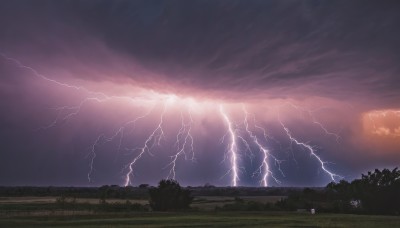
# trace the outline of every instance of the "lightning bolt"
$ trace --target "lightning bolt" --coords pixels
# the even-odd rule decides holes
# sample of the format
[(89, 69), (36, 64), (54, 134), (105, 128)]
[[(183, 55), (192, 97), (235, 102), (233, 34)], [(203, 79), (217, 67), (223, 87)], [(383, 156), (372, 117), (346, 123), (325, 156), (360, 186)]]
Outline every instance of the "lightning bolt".
[(71, 85), (66, 83), (60, 82), (58, 81), (47, 77), (42, 74), (41, 74), (33, 68), (29, 66), (27, 66), (23, 64), (18, 60), (14, 58), (9, 57), (3, 53), (0, 53), (1, 56), (9, 61), (13, 62), (20, 68), (25, 69), (33, 73), (35, 76), (40, 78), (48, 82), (59, 85), (60, 86), (69, 88), (77, 90), (80, 90), (92, 95), (95, 95), (103, 97), (109, 97), (103, 93), (91, 91), (84, 87), (80, 86)]
[(231, 180), (232, 186), (236, 187), (239, 179), (238, 172), (238, 151), (236, 140), (237, 137), (233, 128), (233, 125), (226, 113), (224, 111), (222, 105), (220, 105), (220, 112), (228, 127), (228, 130), (231, 140), (229, 148), (229, 151), (231, 163), (231, 168), (228, 172), (232, 172), (232, 182)]
[[(244, 153), (249, 157), (252, 163), (255, 156), (252, 150), (256, 146), (261, 155), (262, 160), (253, 175), (258, 174), (261, 176), (260, 184), (265, 187), (268, 186), (268, 180), (272, 178), (277, 184), (281, 183), (271, 170), (270, 162), (273, 162), (284, 178), (285, 176), (280, 166), (283, 161), (276, 158), (271, 152), (265, 144), (273, 140), (281, 146), (280, 142), (267, 134), (265, 129), (257, 124), (253, 115), (253, 121), (249, 121), (249, 114), (246, 109), (242, 105), (245, 116), (242, 124), (237, 125), (233, 122), (225, 111), (222, 105), (219, 105), (219, 110), (223, 120), (227, 126), (227, 130), (225, 134), (222, 138), (221, 143), (227, 138), (228, 147), (225, 153), (225, 160), (229, 157), (230, 163), (230, 168), (227, 173), (231, 173), (231, 186), (238, 186), (239, 176), (240, 148), (243, 144), (245, 148)], [(155, 99), (140, 96), (136, 97), (126, 96), (111, 96), (104, 93), (90, 90), (82, 86), (71, 85), (45, 76), (33, 68), (22, 64), (19, 60), (9, 57), (2, 53), (0, 53), (2, 57), (16, 65), (17, 67), (28, 71), (38, 78), (53, 85), (67, 88), (72, 90), (81, 91), (82, 98), (73, 105), (67, 106), (63, 106), (51, 108), (56, 114), (55, 118), (48, 124), (39, 128), (38, 130), (46, 130), (67, 122), (80, 114), (87, 103), (105, 103), (112, 100), (126, 100), (133, 103), (142, 102), (149, 103)], [(175, 146), (177, 151), (170, 158), (170, 162), (165, 166), (170, 168), (167, 178), (176, 179), (176, 169), (179, 158), (183, 157), (187, 160), (195, 161), (193, 130), (193, 120), (190, 106), (185, 115), (181, 110), (181, 125), (176, 136)], [(89, 170), (87, 174), (87, 178), (89, 182), (93, 182), (92, 176), (95, 170), (96, 151), (102, 145), (109, 142), (116, 142), (117, 159), (123, 145), (128, 129), (134, 130), (137, 121), (147, 117), (152, 111), (154, 106), (150, 110), (142, 115), (121, 124), (110, 132), (104, 132), (98, 135), (96, 139), (91, 145), (89, 154), (87, 156), (89, 160)], [(137, 163), (146, 153), (152, 156), (151, 150), (155, 146), (160, 146), (162, 140), (165, 136), (163, 126), (169, 100), (164, 101), (164, 105), (159, 120), (153, 130), (139, 148), (126, 148), (133, 153), (137, 153), (129, 163), (124, 167), (124, 186), (132, 185), (134, 174), (134, 168)], [(314, 157), (319, 163), (323, 171), (330, 176), (333, 181), (340, 176), (330, 171), (326, 166), (327, 162), (323, 161), (316, 153), (314, 148), (310, 145), (300, 141), (292, 136), (292, 134), (278, 117), (280, 123), (291, 142), (306, 149), (310, 152), (310, 156)], [(337, 142), (341, 139), (338, 134), (329, 131), (314, 115), (315, 110), (308, 110), (288, 102), (288, 105), (303, 113), (307, 113), (313, 124), (317, 125), (323, 130), (325, 134), (335, 137)], [(374, 115), (387, 115), (384, 113), (370, 114), (369, 118), (373, 121)], [(400, 111), (395, 111), (395, 115), (400, 116)], [(174, 100), (174, 96), (168, 98)]]
[(305, 148), (310, 151), (310, 156), (312, 156), (317, 159), (317, 160), (320, 164), (321, 169), (327, 174), (329, 175), (332, 181), (336, 181), (335, 177), (338, 178), (343, 178), (343, 177), (332, 172), (328, 170), (328, 169), (325, 165), (328, 163), (324, 161), (315, 153), (315, 149), (310, 145), (300, 141), (293, 137), (291, 133), (288, 128), (284, 125), (282, 121), (279, 118), (279, 121), (289, 139), (290, 139), (291, 143), (295, 143), (296, 145), (301, 146)]
[(162, 138), (166, 137), (165, 136), (162, 126), (165, 113), (166, 113), (166, 109), (167, 105), (165, 104), (164, 103), (164, 107), (160, 117), (160, 120), (157, 126), (149, 136), (143, 145), (143, 147), (139, 148), (139, 153), (127, 166), (129, 170), (126, 174), (125, 177), (125, 181), (124, 186), (127, 186), (132, 184), (131, 176), (132, 178), (133, 176), (133, 167), (135, 164), (142, 156), (146, 152), (152, 155), (150, 151), (156, 144), (159, 145)]
[[(91, 97), (90, 97), (82, 100), (78, 105), (74, 106), (65, 106), (53, 108), (53, 109), (57, 111), (58, 113), (56, 117), (49, 125), (41, 127), (35, 130), (46, 130), (50, 128), (54, 127), (61, 123), (65, 123), (73, 117), (77, 115), (81, 112), (81, 110), (84, 105), (85, 104), (89, 102), (95, 102), (100, 103), (104, 102), (110, 98), (99, 99), (101, 98)], [(66, 112), (64, 113), (66, 113), (64, 117), (62, 117), (62, 113)], [(65, 111), (70, 111), (68, 112)]]
[(324, 108), (320, 108), (313, 110), (309, 110), (301, 107), (292, 103), (288, 102), (283, 105), (283, 106), (288, 105), (299, 111), (306, 113), (311, 118), (311, 122), (314, 124), (319, 126), (319, 128), (323, 130), (326, 135), (329, 135), (335, 137), (337, 143), (339, 143), (339, 142), (341, 138), (339, 134), (329, 131), (322, 123), (317, 120), (313, 113), (319, 110), (323, 109)]
[[(178, 132), (177, 137), (175, 144), (177, 147), (177, 153), (172, 156), (171, 157), (172, 161), (166, 166), (171, 166), (171, 168), (167, 177), (169, 179), (175, 179), (176, 177), (176, 163), (179, 156), (184, 155), (186, 161), (187, 159), (188, 161), (188, 152), (192, 155), (190, 159), (192, 161), (194, 161), (194, 154), (193, 137), (191, 133), (193, 121), (191, 113), (189, 108), (188, 114), (189, 116), (189, 122), (185, 124), (185, 120), (182, 111), (181, 114), (181, 127)], [(181, 141), (182, 138), (182, 143)]]
[(94, 159), (95, 159), (97, 155), (95, 151), (96, 147), (99, 143), (101, 139), (103, 136), (104, 135), (100, 135), (96, 140), (92, 146), (92, 149), (90, 155), (89, 153), (90, 158), (89, 169), (90, 167), (89, 173), (88, 171), (87, 178), (89, 182), (93, 181), (91, 180), (91, 176), (93, 172), (94, 168)]
[[(85, 92), (89, 97), (84, 98), (78, 105), (72, 106), (65, 106), (53, 108), (57, 113), (56, 118), (49, 124), (36, 130), (45, 130), (57, 126), (60, 122), (64, 123), (81, 112), (82, 107), (87, 103), (94, 102), (102, 103), (114, 99), (127, 99), (134, 102), (140, 99), (126, 96), (109, 96), (101, 92), (92, 91), (82, 86), (76, 86), (61, 82), (47, 77), (37, 71), (33, 68), (23, 64), (17, 59), (9, 57), (2, 53), (0, 54), (3, 58), (16, 64), (20, 68), (30, 71), (33, 75), (50, 83), (60, 86)], [(143, 147), (138, 149), (140, 152), (128, 165), (129, 170), (125, 177), (125, 186), (131, 184), (131, 175), (133, 175), (133, 166), (142, 156), (146, 151), (151, 155), (150, 150), (155, 144), (159, 145), (161, 140), (165, 136), (162, 127), (163, 118), (166, 110), (166, 105), (165, 105), (162, 113), (160, 122), (154, 131), (150, 135), (145, 142)], [(92, 145), (89, 155), (90, 159), (89, 166), (89, 171), (87, 175), (88, 181), (92, 182), (91, 176), (94, 170), (94, 161), (97, 155), (96, 152), (96, 148), (100, 145), (114, 140), (119, 134), (120, 138), (118, 145), (117, 151), (119, 154), (124, 136), (124, 132), (127, 126), (131, 124), (135, 124), (137, 120), (145, 117), (149, 114), (146, 114), (131, 121), (125, 123), (110, 137), (106, 138), (104, 133), (99, 136)], [(191, 141), (191, 146), (193, 149), (193, 138), (190, 132), (191, 126), (190, 126), (185, 139), (185, 143)]]
[[(244, 122), (245, 130), (248, 134), (252, 140), (255, 145), (257, 146), (263, 157), (261, 164), (255, 173), (258, 173), (263, 176), (260, 182), (264, 187), (268, 187), (268, 177), (271, 176), (274, 180), (275, 182), (279, 184), (281, 183), (274, 175), (269, 166), (269, 157), (271, 157), (275, 162), (275, 164), (277, 164), (280, 171), (283, 176), (285, 176), (284, 175), (280, 167), (280, 165), (282, 161), (278, 160), (275, 156), (273, 156), (267, 148), (260, 143), (257, 137), (250, 129), (248, 121), (248, 116), (249, 114), (243, 105), (242, 107), (245, 114)], [(266, 136), (266, 132), (264, 128), (259, 127), (257, 127), (262, 129), (264, 137)]]
[[(100, 134), (93, 144), (91, 148), (90, 157), (91, 157), (89, 166), (90, 168), (87, 176), (89, 182), (93, 182), (91, 180), (91, 176), (94, 171), (93, 170), (93, 166), (94, 160), (97, 156), (96, 152), (96, 148), (102, 144), (109, 142), (114, 141), (114, 139), (118, 137), (118, 134), (120, 136), (117, 148), (117, 154), (116, 158), (117, 158), (120, 152), (122, 146), (122, 142), (124, 137), (124, 133), (125, 129), (131, 125), (134, 127), (137, 121), (146, 117), (151, 113), (152, 109), (151, 109), (143, 115), (139, 116), (136, 118), (132, 120), (126, 122), (120, 127), (115, 131), (113, 135), (107, 138), (106, 138), (104, 133)], [(104, 140), (100, 143), (101, 138), (102, 139)]]

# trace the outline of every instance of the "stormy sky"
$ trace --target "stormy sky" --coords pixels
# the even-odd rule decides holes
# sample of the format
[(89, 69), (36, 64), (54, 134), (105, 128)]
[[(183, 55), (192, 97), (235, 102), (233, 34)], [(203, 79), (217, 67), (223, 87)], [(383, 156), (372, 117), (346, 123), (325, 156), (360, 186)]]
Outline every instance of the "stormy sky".
[(2, 0), (0, 7), (0, 185), (25, 185), (98, 186), (106, 184), (135, 185), (143, 183), (156, 184), (160, 179), (175, 177), (181, 184), (195, 186), (207, 183), (223, 186), (233, 185), (234, 180), (241, 186), (263, 186), (266, 179), (268, 186), (323, 186), (332, 181), (332, 173), (335, 180), (358, 178), (362, 172), (377, 168), (392, 168), (400, 165), (400, 2), (387, 0), (363, 1), (275, 1), (269, 0), (233, 1), (152, 1), (43, 1)]

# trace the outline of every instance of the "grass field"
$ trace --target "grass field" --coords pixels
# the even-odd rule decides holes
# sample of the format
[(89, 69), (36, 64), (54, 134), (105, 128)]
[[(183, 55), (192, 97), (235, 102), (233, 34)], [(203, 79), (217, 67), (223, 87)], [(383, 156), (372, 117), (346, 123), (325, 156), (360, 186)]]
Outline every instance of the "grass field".
[[(8, 209), (9, 208), (17, 208), (19, 204), (21, 207), (28, 206), (33, 209), (36, 206), (40, 206), (45, 207), (46, 204), (52, 204), (56, 203), (56, 197), (0, 197), (0, 213), (1, 215), (1, 210), (4, 206), (9, 205)], [(197, 196), (191, 206), (199, 210), (204, 211), (214, 211), (217, 206), (221, 207), (225, 204), (230, 203), (234, 203), (235, 199), (234, 197), (216, 196)], [(245, 196), (240, 198), (246, 201), (255, 201), (265, 203), (269, 202), (274, 203), (285, 197), (283, 196)], [(76, 203), (81, 203), (98, 204), (100, 199), (93, 198), (75, 198)], [(132, 203), (138, 203), (144, 205), (148, 204), (148, 199), (138, 199), (132, 200), (128, 200)], [(107, 203), (124, 203), (127, 201), (124, 199), (106, 199)], [(67, 198), (67, 201), (71, 201), (73, 198)]]
[[(196, 208), (203, 211), (214, 211), (216, 207), (221, 207), (226, 204), (229, 203), (234, 203), (235, 201), (235, 197), (219, 196), (196, 196), (191, 206), (191, 207)], [(239, 198), (246, 202), (249, 201), (254, 201), (264, 203), (274, 203), (285, 197), (286, 196), (244, 196)]]
[[(57, 198), (58, 197), (0, 197), (0, 205), (3, 204), (26, 204), (45, 203), (55, 203)], [(77, 198), (75, 199), (77, 203), (84, 203), (97, 204), (99, 203), (99, 199), (93, 198)], [(130, 199), (129, 201), (133, 203), (147, 204), (149, 200), (143, 199), (133, 199), (135, 200)], [(109, 203), (125, 203), (127, 199), (107, 199), (108, 204)], [(67, 200), (71, 200), (73, 198), (67, 198)]]
[[(84, 209), (86, 207), (73, 209), (63, 209), (56, 205), (56, 198), (52, 197), (7, 197), (0, 198), (0, 227), (113, 227), (187, 227), (191, 226), (200, 227), (375, 227), (400, 227), (400, 216), (377, 216), (334, 214), (320, 214), (312, 215), (308, 213), (284, 212), (232, 212), (214, 211), (215, 207), (234, 202), (234, 197), (223, 197), (206, 196), (202, 197), (196, 197), (192, 207), (196, 209), (190, 212), (170, 212), (166, 213), (154, 212), (108, 212)], [(256, 197), (241, 197), (245, 201), (270, 202), (275, 202), (282, 197), (276, 196), (258, 196)], [(98, 205), (99, 199), (75, 199), (79, 203), (88, 203), (94, 205)], [(126, 200), (114, 199), (108, 199), (107, 203), (124, 203)], [(136, 200), (137, 203), (148, 204), (147, 200)]]
[(4, 217), (0, 219), (0, 227), (99, 227), (187, 227), (191, 226), (200, 227), (375, 227), (400, 227), (400, 217), (396, 216), (376, 216), (354, 215), (328, 214), (318, 214), (316, 215), (280, 212), (206, 212), (170, 213), (163, 213), (147, 212), (145, 213), (117, 214), (110, 213), (106, 214), (80, 215), (70, 216), (32, 216)]

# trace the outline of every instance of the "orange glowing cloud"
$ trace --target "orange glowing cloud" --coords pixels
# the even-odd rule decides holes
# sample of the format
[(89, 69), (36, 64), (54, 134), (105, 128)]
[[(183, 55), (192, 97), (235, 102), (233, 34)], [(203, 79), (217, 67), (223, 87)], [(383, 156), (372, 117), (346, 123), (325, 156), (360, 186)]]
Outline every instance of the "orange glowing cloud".
[(363, 124), (365, 133), (370, 134), (381, 137), (400, 137), (400, 110), (387, 109), (389, 110), (376, 110), (365, 113), (363, 117)]

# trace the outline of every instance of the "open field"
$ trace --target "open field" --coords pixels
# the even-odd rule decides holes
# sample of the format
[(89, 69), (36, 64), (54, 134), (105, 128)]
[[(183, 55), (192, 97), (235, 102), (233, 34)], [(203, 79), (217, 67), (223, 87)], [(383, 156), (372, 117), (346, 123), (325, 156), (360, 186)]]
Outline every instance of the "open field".
[[(226, 204), (231, 204), (235, 202), (235, 197), (221, 196), (199, 196), (195, 197), (193, 202), (190, 207), (196, 208), (203, 211), (211, 211), (215, 210), (216, 207), (221, 207)], [(286, 196), (244, 196), (239, 198), (245, 202), (252, 201), (256, 202), (265, 203), (275, 203), (283, 198), (286, 198)]]
[(147, 212), (145, 213), (116, 214), (114, 213), (86, 215), (64, 216), (46, 216), (8, 217), (0, 219), (0, 227), (104, 227), (187, 227), (191, 226), (204, 227), (264, 227), (268, 226), (273, 227), (375, 227), (400, 227), (400, 217), (396, 216), (376, 216), (354, 215), (332, 214), (319, 214), (315, 215), (283, 212), (200, 212), (174, 213), (163, 213)]
[[(263, 227), (267, 226), (274, 227), (394, 227), (400, 227), (400, 216), (375, 216), (340, 214), (321, 214), (311, 215), (307, 213), (285, 212), (231, 212), (213, 211), (216, 206), (221, 206), (235, 201), (235, 197), (213, 196), (197, 196), (192, 206), (197, 211), (185, 212), (170, 212), (166, 213), (156, 212), (109, 212), (81, 209), (63, 209), (56, 205), (56, 197), (4, 197), (0, 198), (0, 227), (117, 227), (186, 227), (190, 226), (205, 227)], [(278, 196), (260, 196), (252, 197), (240, 197), (245, 201), (268, 202), (274, 202), (282, 198)], [(88, 203), (94, 205), (99, 205), (99, 199), (76, 198), (76, 203)], [(107, 199), (107, 203), (123, 203), (127, 200), (117, 199)], [(147, 204), (147, 200), (132, 200), (132, 202)]]
[[(10, 214), (18, 214), (20, 210), (21, 214), (41, 214), (39, 211), (56, 209), (56, 197), (0, 197), (0, 216), (6, 212), (11, 210), (15, 213)], [(202, 211), (214, 211), (216, 207), (221, 207), (226, 204), (235, 202), (235, 197), (223, 196), (196, 196), (191, 206), (193, 208)], [(273, 204), (286, 196), (244, 196), (239, 198), (246, 202), (251, 201), (265, 203), (269, 202)], [(95, 205), (99, 204), (99, 199), (93, 198), (76, 198), (74, 199), (77, 204), (88, 204)], [(144, 199), (129, 199), (129, 203), (138, 203), (144, 205), (148, 205), (148, 200)], [(106, 202), (111, 204), (116, 203), (125, 204), (127, 199), (107, 199)], [(53, 214), (59, 214), (64, 212), (54, 211)], [(70, 202), (73, 198), (66, 198), (66, 201)], [(75, 214), (81, 213), (75, 210)], [(81, 212), (83, 213), (87, 214), (87, 212)]]
[[(5, 204), (20, 204), (51, 203), (56, 203), (57, 197), (0, 197), (0, 205)], [(76, 203), (84, 203), (97, 204), (99, 203), (99, 199), (93, 198), (75, 198)], [(108, 204), (109, 203), (125, 203), (127, 199), (107, 199)], [(147, 204), (149, 200), (142, 199), (144, 200), (136, 199), (129, 199), (130, 202), (133, 203)], [(73, 199), (70, 197), (65, 199), (69, 201)]]
[[(338, 214), (320, 214), (312, 215), (308, 213), (286, 212), (276, 212), (266, 211), (262, 212), (220, 211), (215, 211), (215, 207), (235, 203), (235, 197), (219, 196), (196, 196), (192, 206), (195, 211), (181, 212), (144, 212), (134, 211), (108, 212), (94, 209), (99, 206), (99, 200), (94, 198), (75, 198), (76, 207), (65, 208), (56, 203), (56, 197), (0, 197), (0, 227), (124, 227), (187, 227), (191, 226), (206, 227), (310, 227), (400, 227), (400, 216), (381, 216)], [(285, 196), (241, 196), (240, 200), (268, 203), (274, 203)], [(127, 200), (117, 199), (107, 199), (107, 204), (124, 204)], [(129, 200), (133, 203), (148, 204), (146, 199)], [(67, 202), (73, 198), (66, 198)]]

